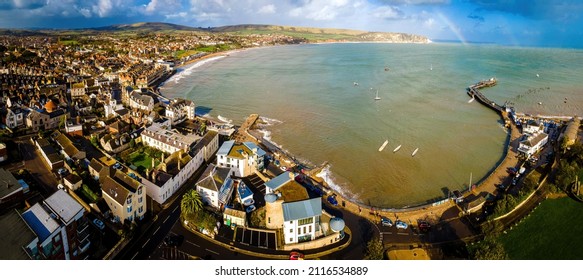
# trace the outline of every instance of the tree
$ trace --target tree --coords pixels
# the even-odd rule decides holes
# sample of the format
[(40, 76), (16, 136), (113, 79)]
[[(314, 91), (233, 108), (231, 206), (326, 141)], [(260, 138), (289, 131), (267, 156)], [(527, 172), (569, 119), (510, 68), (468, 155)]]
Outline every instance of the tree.
[(478, 243), (468, 246), (468, 249), (470, 253), (471, 258), (477, 260), (504, 260), (508, 259), (507, 253), (506, 253), (503, 245), (498, 242), (496, 238), (490, 237), (486, 237), (485, 239)]
[(182, 198), (181, 205), (181, 209), (183, 214), (187, 215), (189, 214), (193, 214), (201, 210), (203, 205), (202, 204), (202, 200), (199, 194), (196, 190), (192, 189), (191, 189), (184, 194)]
[(384, 247), (380, 239), (376, 238), (371, 240), (367, 243), (365, 258), (365, 259), (372, 260), (380, 260), (384, 259)]
[(132, 138), (129, 143), (130, 150), (131, 148), (132, 150), (135, 146), (135, 140)]

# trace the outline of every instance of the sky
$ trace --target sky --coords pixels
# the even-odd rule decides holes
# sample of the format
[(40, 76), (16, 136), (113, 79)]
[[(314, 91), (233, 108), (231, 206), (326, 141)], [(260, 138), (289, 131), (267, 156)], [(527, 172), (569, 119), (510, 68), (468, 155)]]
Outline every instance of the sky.
[(422, 35), (434, 40), (451, 40), (466, 43), (482, 42), (518, 46), (583, 48), (583, 1), (579, 0), (0, 0), (0, 28), (82, 28), (141, 22), (165, 22), (196, 27), (210, 27), (240, 24), (264, 24), (355, 29), (366, 31), (401, 32)]

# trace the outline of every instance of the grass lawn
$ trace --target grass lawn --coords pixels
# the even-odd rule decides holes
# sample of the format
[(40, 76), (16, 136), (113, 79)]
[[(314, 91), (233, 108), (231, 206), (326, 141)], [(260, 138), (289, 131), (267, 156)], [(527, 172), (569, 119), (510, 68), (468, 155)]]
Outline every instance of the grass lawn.
[[(146, 154), (144, 153), (135, 152), (131, 154), (130, 155), (130, 164), (132, 164), (138, 168), (138, 170), (152, 169), (152, 158)], [(159, 163), (159, 160), (155, 160), (155, 164)]]
[(559, 199), (550, 199), (546, 200), (528, 217), (523, 220), (520, 224), (499, 237), (499, 240), (503, 245), (510, 259), (517, 260), (583, 260), (583, 224), (579, 221), (583, 221), (583, 204), (576, 202), (569, 198), (561, 198)]

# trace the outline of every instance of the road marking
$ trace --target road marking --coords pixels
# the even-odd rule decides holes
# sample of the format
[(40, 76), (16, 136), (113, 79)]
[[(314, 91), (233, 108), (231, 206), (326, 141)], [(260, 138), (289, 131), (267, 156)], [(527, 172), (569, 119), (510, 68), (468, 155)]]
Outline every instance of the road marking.
[(153, 235), (155, 235), (158, 231), (160, 228), (159, 226), (154, 232)]
[(221, 255), (220, 254), (216, 252), (209, 249), (205, 249), (205, 250), (215, 254), (217, 255)]
[(131, 260), (135, 259), (135, 258), (138, 254), (140, 252), (136, 252), (131, 259)]
[(148, 238), (146, 242), (143, 244), (141, 248), (143, 249), (147, 244), (150, 240), (150, 238)]
[(380, 232), (383, 234), (392, 234), (392, 232)]
[(201, 246), (199, 245), (194, 243), (188, 240), (186, 242), (194, 246), (199, 247)]
[(163, 223), (167, 223), (166, 222), (169, 218), (171, 216), (167, 216), (163, 222)]
[(399, 235), (409, 235), (409, 233), (396, 233)]
[(173, 209), (172, 213), (176, 212), (176, 211), (179, 207), (179, 205), (178, 205)]

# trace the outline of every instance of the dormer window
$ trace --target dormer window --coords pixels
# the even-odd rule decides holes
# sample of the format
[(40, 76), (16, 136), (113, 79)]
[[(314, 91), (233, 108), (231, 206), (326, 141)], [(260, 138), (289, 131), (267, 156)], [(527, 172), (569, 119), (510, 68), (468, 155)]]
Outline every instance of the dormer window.
[(127, 204), (131, 204), (132, 202), (132, 201), (131, 197), (128, 197), (127, 200)]

